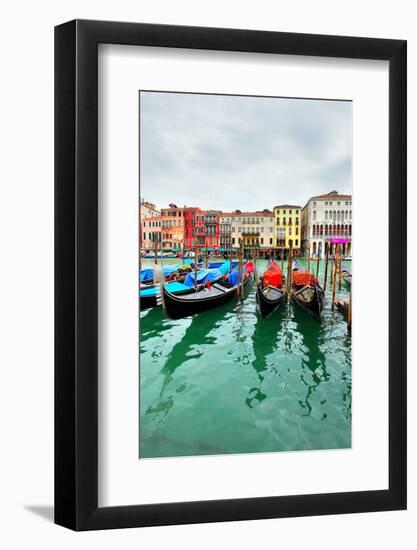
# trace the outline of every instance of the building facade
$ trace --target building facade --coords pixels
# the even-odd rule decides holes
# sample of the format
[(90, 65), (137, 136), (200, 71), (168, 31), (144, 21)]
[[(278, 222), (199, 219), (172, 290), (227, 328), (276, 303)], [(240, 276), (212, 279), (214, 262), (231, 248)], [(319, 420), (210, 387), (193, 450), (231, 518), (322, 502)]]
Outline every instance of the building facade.
[(150, 218), (158, 218), (161, 214), (154, 204), (143, 199), (140, 200), (139, 207), (139, 236), (140, 248), (142, 249), (146, 248), (145, 243), (149, 244), (148, 233), (145, 240), (145, 236), (143, 232), (145, 219), (147, 220)]
[(152, 216), (143, 218), (141, 223), (140, 242), (140, 247), (141, 251), (148, 252), (154, 251), (157, 245), (159, 251), (162, 246), (161, 229), (162, 231), (162, 216)]
[(260, 256), (264, 256), (273, 251), (273, 213), (267, 208), (262, 211), (243, 211), (237, 210), (233, 212), (223, 213), (222, 215), (226, 220), (230, 219), (231, 233), (231, 246), (236, 250), (239, 246), (242, 239), (245, 251), (256, 248), (259, 252)]
[(214, 210), (205, 211), (204, 215), (205, 235), (206, 233), (205, 246), (207, 248), (220, 248), (220, 216), (221, 212)]
[(294, 256), (300, 255), (301, 247), (301, 205), (282, 204), (274, 207), (274, 247), (278, 252), (279, 255), (286, 252), (292, 247)]
[(220, 250), (230, 252), (232, 249), (232, 227), (231, 222), (232, 218), (230, 213), (220, 213), (219, 217), (220, 233)]
[(184, 251), (192, 249), (196, 247), (204, 247), (206, 234), (204, 212), (198, 207), (184, 207), (184, 222), (183, 245)]
[(328, 247), (330, 254), (334, 253), (337, 244), (340, 244), (343, 255), (350, 256), (352, 252), (352, 195), (340, 194), (336, 191), (332, 191), (327, 194), (311, 197), (302, 210), (302, 247), (304, 256), (317, 257), (323, 257)]
[(168, 208), (161, 208), (161, 216), (162, 224), (161, 229), (162, 247), (165, 251), (182, 252), (184, 239), (184, 207), (177, 207), (175, 204), (171, 203)]

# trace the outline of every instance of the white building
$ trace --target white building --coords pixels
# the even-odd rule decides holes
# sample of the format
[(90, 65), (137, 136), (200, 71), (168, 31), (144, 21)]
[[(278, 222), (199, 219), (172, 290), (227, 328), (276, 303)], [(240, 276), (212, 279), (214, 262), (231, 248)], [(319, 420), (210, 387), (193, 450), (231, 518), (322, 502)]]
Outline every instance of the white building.
[(334, 253), (337, 240), (341, 245), (342, 253), (347, 256), (351, 256), (352, 244), (352, 195), (339, 194), (336, 190), (327, 194), (311, 197), (302, 210), (301, 221), (302, 254), (305, 256), (315, 257), (319, 255), (323, 257), (328, 246), (330, 246), (329, 253)]
[(232, 212), (223, 212), (220, 216), (220, 226), (230, 224), (231, 230), (231, 247), (237, 249), (242, 238), (245, 249), (258, 248), (262, 256), (268, 251), (273, 249), (274, 243), (274, 222), (273, 213), (267, 209), (260, 211), (243, 212), (239, 210)]
[(161, 212), (156, 208), (155, 204), (149, 202), (142, 199), (140, 203), (140, 219), (142, 220), (145, 218), (147, 218), (161, 215)]

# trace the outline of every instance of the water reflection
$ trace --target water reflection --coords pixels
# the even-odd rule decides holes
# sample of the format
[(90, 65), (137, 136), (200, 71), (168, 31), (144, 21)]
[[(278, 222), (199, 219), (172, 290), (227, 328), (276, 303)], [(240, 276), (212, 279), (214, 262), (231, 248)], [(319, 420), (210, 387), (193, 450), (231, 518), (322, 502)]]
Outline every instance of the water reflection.
[(294, 304), (294, 319), (298, 333), (302, 336), (302, 351), (301, 366), (302, 372), (300, 379), (307, 388), (305, 399), (299, 401), (300, 406), (305, 410), (304, 416), (308, 416), (312, 413), (311, 397), (321, 383), (329, 381), (329, 375), (326, 368), (326, 357), (321, 349), (321, 345), (324, 330), (321, 323), (306, 312)]
[[(140, 457), (173, 456), (309, 449), (341, 448), (350, 446), (351, 398), (351, 341), (341, 314), (330, 309), (331, 290), (327, 292), (325, 309), (321, 324), (294, 304), (285, 305), (264, 321), (256, 313), (254, 286), (246, 289), (247, 298), (242, 301), (233, 300), (222, 307), (191, 318), (174, 321), (167, 318), (160, 307), (140, 314), (141, 388)], [(344, 298), (343, 289), (338, 295)]]

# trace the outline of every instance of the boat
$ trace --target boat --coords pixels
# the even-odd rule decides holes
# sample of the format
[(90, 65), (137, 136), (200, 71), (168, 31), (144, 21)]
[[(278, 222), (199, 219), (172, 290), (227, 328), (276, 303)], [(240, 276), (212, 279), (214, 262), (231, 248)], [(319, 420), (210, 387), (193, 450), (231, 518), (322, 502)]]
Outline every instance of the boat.
[(342, 278), (347, 287), (350, 288), (351, 286), (352, 276), (351, 272), (347, 269), (346, 268), (342, 268)]
[[(238, 291), (238, 280), (239, 276), (237, 268), (230, 273), (224, 276), (216, 282), (212, 283), (209, 281), (203, 285), (197, 287), (193, 287), (193, 291), (185, 295), (178, 295), (171, 293), (164, 285), (163, 290), (163, 305), (167, 315), (173, 319), (178, 319), (194, 315), (220, 306), (228, 302), (236, 296)], [(245, 287), (248, 283), (249, 275), (244, 269), (243, 278), (243, 283)]]
[[(184, 273), (184, 277), (180, 279), (165, 281), (165, 286), (170, 293), (178, 295), (183, 295), (194, 291), (194, 287), (202, 288), (205, 285), (214, 283), (227, 275), (230, 270), (230, 263), (225, 262), (220, 269), (214, 269), (200, 270), (196, 272), (190, 270), (189, 266), (184, 266), (188, 268)], [(160, 290), (160, 284), (153, 284), (151, 285), (141, 284), (140, 293), (140, 302), (141, 310), (162, 305), (162, 300)], [(178, 275), (179, 270), (175, 271)]]
[[(165, 281), (176, 280), (182, 282), (185, 278), (189, 271), (191, 271), (191, 266), (182, 264), (178, 264), (174, 266), (165, 266), (162, 268)], [(154, 267), (148, 267), (140, 269), (140, 283), (147, 285), (152, 285), (154, 281)]]
[(291, 294), (298, 305), (317, 318), (320, 319), (323, 307), (324, 299), (324, 292), (320, 285), (318, 280), (310, 271), (302, 269), (299, 263), (295, 261), (293, 263), (291, 287)]
[(283, 288), (283, 277), (281, 268), (278, 263), (274, 261), (270, 261), (266, 269), (257, 286), (256, 299), (260, 313), (262, 318), (266, 318), (279, 308), (285, 299), (285, 292)]
[[(140, 288), (139, 296), (140, 300), (140, 310), (144, 310), (162, 305), (162, 301), (159, 283), (154, 285), (144, 285), (144, 287)], [(165, 285), (171, 294), (182, 295), (192, 292), (193, 288), (177, 281), (170, 281), (172, 282), (165, 283)]]

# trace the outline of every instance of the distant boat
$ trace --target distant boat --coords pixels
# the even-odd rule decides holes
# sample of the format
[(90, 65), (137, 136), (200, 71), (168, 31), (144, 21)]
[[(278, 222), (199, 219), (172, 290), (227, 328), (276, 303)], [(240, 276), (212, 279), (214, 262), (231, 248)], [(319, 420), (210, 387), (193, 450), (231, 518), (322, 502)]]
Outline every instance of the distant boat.
[[(168, 316), (173, 319), (179, 319), (185, 317), (194, 315), (220, 306), (228, 302), (237, 295), (238, 285), (238, 270), (233, 270), (227, 278), (222, 279), (215, 283), (193, 288), (193, 291), (185, 295), (176, 295), (172, 293), (164, 286), (163, 291), (164, 308)], [(245, 287), (249, 280), (249, 274), (244, 271), (243, 282)]]
[(280, 265), (274, 261), (270, 261), (266, 269), (257, 286), (256, 299), (262, 318), (266, 318), (279, 308), (284, 301), (285, 297), (285, 293), (282, 287), (283, 285), (283, 277)]
[(320, 285), (318, 280), (311, 272), (302, 269), (298, 262), (294, 261), (293, 266), (292, 276), (291, 293), (298, 305), (314, 316), (320, 319), (323, 307), (324, 299), (324, 292)]

